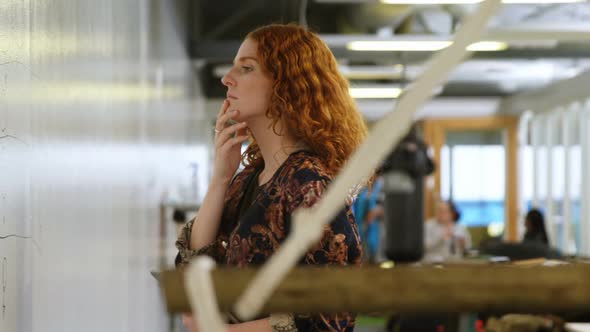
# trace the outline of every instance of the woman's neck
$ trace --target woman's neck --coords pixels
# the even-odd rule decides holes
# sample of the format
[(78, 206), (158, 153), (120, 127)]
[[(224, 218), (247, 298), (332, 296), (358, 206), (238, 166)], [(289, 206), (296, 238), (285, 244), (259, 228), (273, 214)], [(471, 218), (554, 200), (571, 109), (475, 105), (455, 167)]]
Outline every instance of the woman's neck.
[(259, 184), (261, 185), (267, 182), (290, 155), (294, 152), (302, 149), (301, 144), (297, 144), (297, 141), (289, 134), (284, 131), (286, 130), (281, 130), (281, 127), (278, 123), (275, 130), (282, 135), (277, 135), (271, 126), (269, 129), (270, 121), (265, 121), (263, 122), (249, 122), (249, 128), (257, 143), (264, 161), (264, 168), (259, 177)]

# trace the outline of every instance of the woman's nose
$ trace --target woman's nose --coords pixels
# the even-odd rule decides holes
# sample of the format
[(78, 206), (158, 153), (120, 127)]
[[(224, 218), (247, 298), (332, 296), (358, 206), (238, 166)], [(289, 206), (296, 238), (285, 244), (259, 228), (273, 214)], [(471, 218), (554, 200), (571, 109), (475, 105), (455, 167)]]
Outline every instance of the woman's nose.
[(226, 86), (235, 85), (235, 82), (232, 77), (231, 79), (230, 73), (226, 73), (221, 79), (222, 84)]

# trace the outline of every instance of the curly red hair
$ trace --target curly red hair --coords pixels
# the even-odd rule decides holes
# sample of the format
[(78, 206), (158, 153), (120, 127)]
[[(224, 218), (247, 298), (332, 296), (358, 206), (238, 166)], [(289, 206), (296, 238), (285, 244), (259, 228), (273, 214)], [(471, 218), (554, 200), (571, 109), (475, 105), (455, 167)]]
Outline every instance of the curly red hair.
[[(316, 34), (294, 24), (285, 25), (273, 24), (256, 29), (245, 37), (257, 42), (258, 56), (265, 70), (274, 81), (272, 89), (270, 105), (265, 114), (273, 120), (273, 130), (278, 122), (282, 120), (290, 134), (296, 139), (301, 141), (322, 159), (330, 172), (336, 174), (350, 156), (358, 147), (366, 136), (367, 128), (349, 92), (349, 83), (340, 73), (336, 60), (329, 48)], [(258, 165), (263, 162), (258, 145), (253, 140), (242, 157), (244, 162), (251, 165)]]

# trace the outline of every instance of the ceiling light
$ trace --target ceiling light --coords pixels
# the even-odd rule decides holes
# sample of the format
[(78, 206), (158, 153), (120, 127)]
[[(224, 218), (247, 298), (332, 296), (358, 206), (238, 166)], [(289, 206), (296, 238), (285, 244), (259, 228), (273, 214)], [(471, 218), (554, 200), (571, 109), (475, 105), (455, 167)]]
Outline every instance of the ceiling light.
[(349, 90), (350, 95), (354, 98), (373, 98), (377, 99), (388, 98), (397, 98), (402, 93), (402, 89), (398, 87), (351, 87)]
[(353, 41), (347, 44), (347, 49), (358, 51), (437, 51), (449, 46), (453, 42), (447, 41), (387, 41), (384, 40), (380, 41)]
[(404, 66), (400, 64), (392, 66), (354, 66), (340, 65), (339, 68), (342, 75), (348, 79), (361, 80), (390, 79), (388, 80), (397, 79), (401, 79), (403, 75), (404, 71)]
[[(484, 0), (381, 0), (382, 3), (389, 4), (412, 4), (416, 5), (425, 4), (472, 4), (480, 2)], [(586, 0), (502, 0), (503, 3), (512, 4), (524, 3), (529, 4), (556, 3), (568, 3), (583, 2)]]
[(508, 44), (504, 42), (494, 41), (483, 41), (481, 42), (477, 42), (470, 45), (467, 48), (468, 51), (500, 51), (505, 50), (508, 48)]
[(587, 0), (502, 0), (503, 3), (508, 4), (534, 4), (553, 3), (570, 3), (583, 2)]
[(481, 2), (483, 0), (428, 0), (381, 0), (382, 3), (389, 4), (468, 4)]
[[(353, 41), (347, 44), (348, 49), (356, 51), (437, 51), (445, 48), (451, 45), (453, 41), (432, 41), (422, 40), (408, 41), (377, 40), (373, 41)], [(469, 51), (498, 51), (507, 49), (508, 47), (507, 43), (496, 41), (483, 41), (471, 44), (468, 48)]]

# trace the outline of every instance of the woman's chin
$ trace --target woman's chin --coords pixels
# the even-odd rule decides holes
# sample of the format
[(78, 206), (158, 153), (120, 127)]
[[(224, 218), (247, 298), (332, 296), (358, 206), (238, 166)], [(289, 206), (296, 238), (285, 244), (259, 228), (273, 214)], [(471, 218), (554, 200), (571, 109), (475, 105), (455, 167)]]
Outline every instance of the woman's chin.
[(234, 121), (240, 123), (238, 122), (243, 122), (244, 120), (242, 119), (244, 119), (243, 115), (238, 112), (238, 114), (234, 117), (231, 119)]

